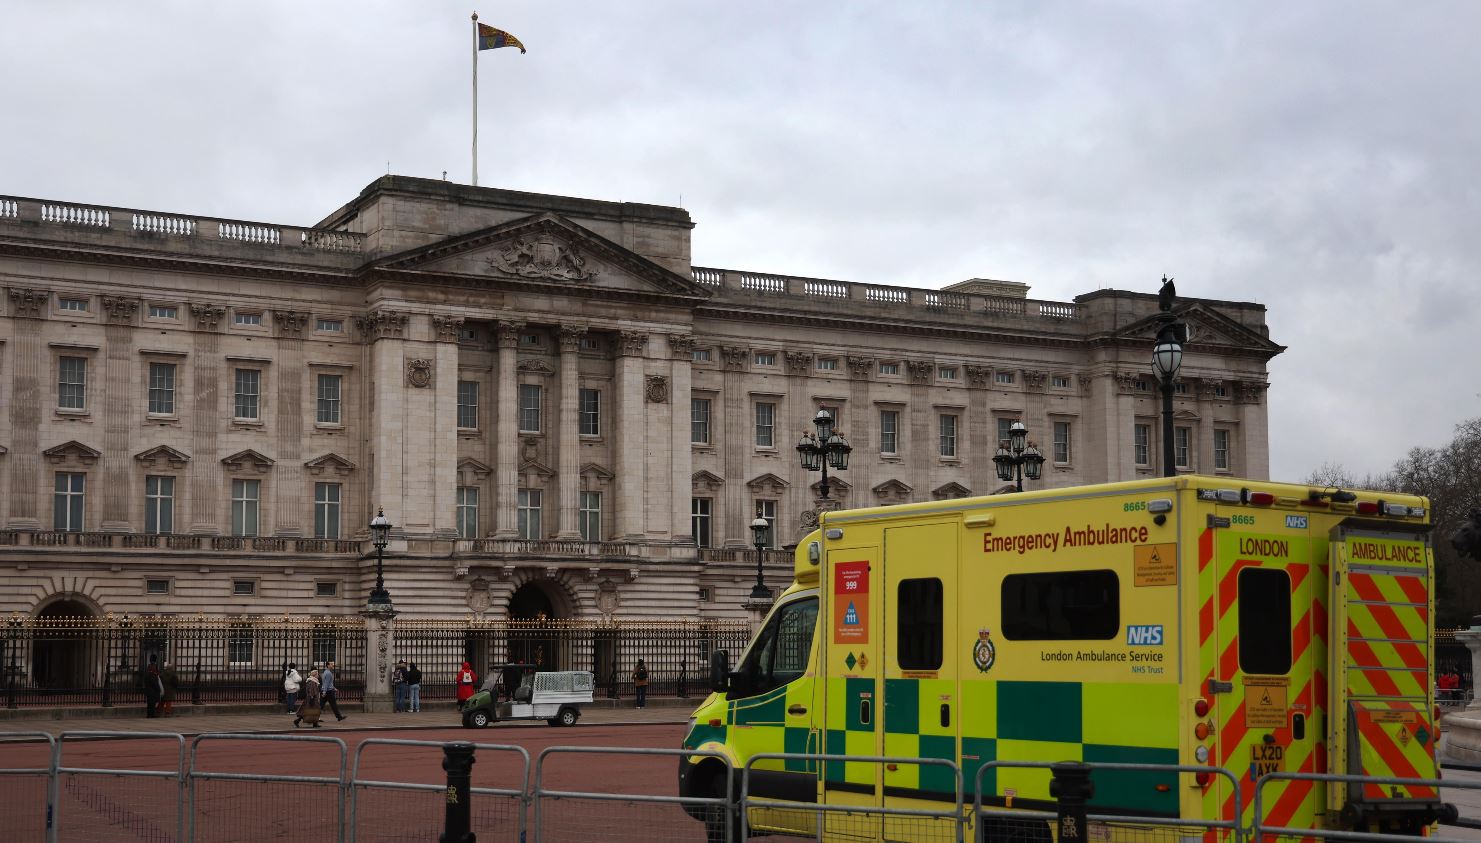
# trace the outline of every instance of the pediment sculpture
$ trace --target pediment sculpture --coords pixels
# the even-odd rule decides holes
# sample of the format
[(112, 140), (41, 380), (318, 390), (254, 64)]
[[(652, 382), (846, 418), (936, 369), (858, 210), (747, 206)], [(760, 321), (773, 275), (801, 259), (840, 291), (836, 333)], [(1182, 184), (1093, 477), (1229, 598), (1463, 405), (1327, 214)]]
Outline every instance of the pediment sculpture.
[(487, 259), (489, 265), (505, 272), (523, 277), (572, 281), (587, 281), (597, 274), (596, 270), (588, 267), (585, 260), (573, 246), (561, 243), (548, 233), (541, 233), (531, 240), (520, 237)]

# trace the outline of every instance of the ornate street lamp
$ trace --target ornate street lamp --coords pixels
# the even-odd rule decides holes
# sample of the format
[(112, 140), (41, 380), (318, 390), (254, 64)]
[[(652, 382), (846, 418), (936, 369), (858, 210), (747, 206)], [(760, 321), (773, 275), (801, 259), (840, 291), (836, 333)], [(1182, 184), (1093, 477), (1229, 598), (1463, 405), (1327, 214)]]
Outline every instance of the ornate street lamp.
[(388, 543), (391, 523), (384, 515), (383, 509), (379, 509), (377, 514), (369, 524), (377, 557), (377, 575), (375, 587), (371, 590), (366, 607), (375, 610), (389, 610), (392, 605), (390, 595), (384, 586), (383, 567), (383, 552)]
[(1014, 421), (1010, 428), (1010, 438), (1001, 443), (993, 459), (1000, 481), (1016, 483), (1016, 491), (1022, 492), (1024, 478), (1035, 481), (1040, 480), (1042, 467), (1045, 458), (1040, 450), (1027, 440), (1028, 430), (1020, 421)]
[(1172, 280), (1164, 276), (1159, 294), (1159, 304), (1161, 325), (1152, 357), (1152, 366), (1155, 374), (1159, 377), (1162, 399), (1162, 446), (1163, 476), (1168, 477), (1176, 476), (1173, 412), (1173, 397), (1176, 379), (1182, 360), (1186, 329), (1182, 323), (1178, 322), (1171, 312), (1175, 302), (1175, 290)]
[(847, 470), (849, 457), (852, 448), (844, 437), (834, 429), (834, 419), (826, 409), (820, 409), (813, 420), (818, 433), (804, 432), (796, 447), (802, 467), (808, 471), (821, 471), (820, 493), (822, 498), (827, 499), (829, 494), (828, 471), (829, 466), (839, 471)]
[(770, 522), (758, 515), (750, 524), (750, 528), (753, 534), (753, 544), (756, 550), (757, 560), (756, 583), (750, 594), (750, 600), (759, 602), (772, 600), (772, 591), (764, 584), (763, 573), (764, 555), (768, 536), (771, 526)]

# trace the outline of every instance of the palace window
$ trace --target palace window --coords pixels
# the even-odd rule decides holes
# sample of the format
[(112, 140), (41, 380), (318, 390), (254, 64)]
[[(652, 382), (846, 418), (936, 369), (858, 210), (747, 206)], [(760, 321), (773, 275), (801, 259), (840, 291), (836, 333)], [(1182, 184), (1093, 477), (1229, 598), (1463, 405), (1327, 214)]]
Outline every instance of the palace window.
[(261, 326), (263, 323), (262, 313), (248, 313), (238, 312), (234, 314), (234, 324), (241, 326)]
[(758, 402), (755, 406), (755, 446), (763, 448), (770, 448), (775, 446), (774, 436), (775, 416), (776, 404), (768, 402)]
[(158, 476), (150, 475), (146, 478), (145, 534), (169, 534), (173, 532), (173, 513), (175, 478), (171, 476)]
[(953, 381), (958, 379), (958, 371), (957, 367), (938, 367), (937, 377), (941, 380), (949, 380)]
[(1230, 432), (1226, 429), (1215, 429), (1213, 433), (1214, 445), (1214, 466), (1216, 470), (1230, 470)]
[(54, 517), (53, 529), (57, 531), (80, 532), (84, 530), (85, 473), (57, 472), (55, 476)]
[(898, 376), (900, 373), (900, 364), (897, 362), (881, 362), (878, 366), (878, 374), (886, 376)]
[(89, 308), (89, 303), (87, 299), (79, 298), (61, 298), (59, 301), (59, 309), (63, 311), (88, 312)]
[(235, 372), (235, 383), (234, 387), (235, 407), (234, 411), (236, 419), (253, 420), (259, 419), (260, 407), (259, 403), (261, 370), (237, 368)]
[(173, 320), (178, 318), (178, 307), (171, 305), (150, 305), (148, 313), (150, 318), (165, 319)]
[(150, 362), (149, 367), (149, 379), (147, 409), (149, 414), (170, 415), (175, 414), (175, 386), (176, 364)]
[(519, 537), (526, 540), (538, 540), (543, 538), (542, 521), (542, 511), (543, 491), (538, 489), (518, 489), (517, 525)]
[(999, 444), (1005, 446), (1010, 440), (1012, 426), (1016, 419), (998, 417), (996, 420), (997, 438)]
[(579, 436), (599, 436), (601, 432), (600, 425), (600, 390), (587, 388), (578, 389), (579, 418)]
[(323, 318), (321, 317), (316, 319), (316, 330), (323, 332), (329, 332), (338, 333), (343, 332), (343, 320), (337, 319)]
[(1151, 426), (1147, 424), (1135, 424), (1134, 429), (1134, 456), (1135, 464), (1139, 466), (1146, 466), (1150, 464), (1150, 432)]
[(710, 444), (710, 436), (711, 400), (707, 398), (691, 398), (691, 444)]
[(753, 359), (753, 364), (759, 366), (776, 366), (776, 356), (774, 352), (755, 352)]
[(756, 500), (755, 509), (758, 517), (767, 521), (769, 526), (764, 537), (763, 547), (777, 549), (779, 537), (776, 526), (777, 520), (777, 500)]
[(71, 409), (78, 410), (85, 409), (85, 401), (87, 370), (87, 359), (79, 357), (60, 357), (59, 362), (58, 391), (58, 408), (63, 409)]
[(254, 537), (258, 535), (259, 525), (260, 480), (251, 480), (237, 479), (232, 481), (232, 536)]
[(519, 432), (526, 433), (539, 433), (542, 428), (542, 386), (535, 384), (520, 384), (519, 389), (519, 407), (520, 413)]
[(818, 358), (817, 363), (817, 369), (824, 371), (836, 371), (838, 368), (838, 358)]
[(314, 538), (336, 540), (340, 538), (340, 515), (342, 486), (338, 483), (322, 483), (315, 483), (315, 533)]
[(1009, 385), (1014, 384), (1016, 379), (1014, 372), (1004, 371), (996, 371), (994, 377), (996, 384)]
[(694, 349), (691, 354), (691, 361), (697, 363), (704, 363), (711, 362), (712, 358), (712, 353), (711, 349), (706, 348), (702, 349)]
[(1176, 427), (1174, 433), (1175, 466), (1179, 468), (1190, 468), (1190, 451), (1192, 432), (1190, 427)]
[(1070, 377), (1057, 375), (1051, 377), (1051, 387), (1057, 389), (1070, 389)]
[(475, 486), (458, 486), (457, 491), (457, 499), (456, 524), (459, 537), (465, 539), (473, 539), (479, 536), (479, 489)]
[(478, 382), (461, 380), (457, 384), (457, 427), (461, 429), (478, 429)]
[(892, 410), (882, 410), (880, 414), (880, 426), (881, 430), (880, 445), (881, 454), (893, 455), (898, 453), (899, 412)]
[(712, 547), (712, 506), (714, 501), (710, 498), (696, 497), (691, 499), (691, 528), (696, 546), (702, 548)]
[(939, 414), (939, 427), (940, 442), (939, 453), (942, 458), (955, 458), (957, 454), (957, 430), (958, 416), (954, 414)]
[(593, 491), (581, 491), (580, 496), (579, 522), (582, 539), (587, 542), (598, 542), (602, 541), (601, 526), (602, 504), (602, 493)]
[(342, 375), (320, 374), (317, 377), (317, 398), (316, 421), (321, 424), (341, 424), (341, 401)]
[(1071, 447), (1071, 422), (1053, 422), (1053, 439), (1054, 462), (1062, 464), (1070, 462), (1072, 454)]

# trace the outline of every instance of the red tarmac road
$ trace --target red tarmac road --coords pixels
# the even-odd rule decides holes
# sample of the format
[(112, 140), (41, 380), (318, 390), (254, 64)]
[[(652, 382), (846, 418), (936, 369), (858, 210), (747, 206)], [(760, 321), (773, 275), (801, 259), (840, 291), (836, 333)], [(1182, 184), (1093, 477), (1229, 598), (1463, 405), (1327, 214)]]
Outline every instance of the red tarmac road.
[[(286, 839), (307, 833), (310, 841), (334, 840), (334, 787), (327, 785), (202, 780), (198, 782), (197, 841)], [(175, 840), (172, 779), (65, 774), (57, 812), (63, 840), (114, 841)], [(366, 739), (400, 739), (520, 745), (530, 753), (531, 786), (539, 753), (550, 746), (678, 748), (685, 729), (678, 724), (582, 725), (562, 729), (541, 724), (510, 724), (481, 730), (333, 731), (347, 745), (346, 770), (354, 767), (357, 748)], [(634, 828), (642, 840), (662, 826), (662, 839), (703, 839), (702, 827), (673, 806), (587, 800), (562, 801), (546, 814), (545, 839), (617, 839), (631, 835), (614, 829)], [(333, 741), (232, 740), (207, 737), (199, 742), (192, 769), (196, 772), (286, 775), (339, 778), (340, 750)], [(587, 753), (557, 754), (545, 762), (545, 790), (677, 796), (675, 756), (642, 757)], [(441, 829), (444, 793), (379, 789), (361, 790), (356, 840), (434, 840)], [(179, 759), (179, 744), (158, 738), (67, 740), (62, 751), (63, 768), (175, 771)], [(368, 745), (361, 755), (357, 779), (445, 786), (440, 746)], [(12, 840), (40, 839), (40, 779), (0, 779), (0, 827), (18, 835)], [(517, 753), (479, 749), (473, 770), (473, 787), (519, 789), (521, 765)], [(513, 839), (515, 803), (475, 795), (475, 827), (480, 839)], [(0, 742), (0, 768), (46, 767), (45, 744)], [(293, 737), (329, 737), (305, 731)]]

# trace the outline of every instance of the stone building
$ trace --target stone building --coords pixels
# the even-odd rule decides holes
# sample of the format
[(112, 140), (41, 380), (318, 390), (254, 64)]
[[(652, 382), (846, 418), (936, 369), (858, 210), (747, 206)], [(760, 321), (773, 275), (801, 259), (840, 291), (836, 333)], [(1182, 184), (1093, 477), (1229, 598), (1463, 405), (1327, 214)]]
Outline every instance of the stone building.
[[(691, 219), (685, 209), (539, 195), (387, 175), (310, 228), (0, 196), (0, 604), (0, 612), (30, 614), (135, 612), (352, 614), (363, 605), (376, 568), (365, 525), (379, 506), (396, 527), (386, 557), (386, 583), (401, 613), (426, 616), (597, 617), (738, 616), (755, 574), (748, 525), (758, 512), (774, 522), (773, 545), (793, 544), (818, 510), (999, 492), (991, 457), (1008, 424), (1021, 418), (1047, 455), (1042, 485), (1054, 487), (1158, 474), (1160, 401), (1149, 369), (1156, 296), (1103, 289), (1063, 303), (1028, 299), (1026, 285), (977, 279), (935, 291), (697, 267), (690, 260)], [(1268, 338), (1261, 304), (1185, 299), (1178, 312), (1193, 328), (1177, 397), (1178, 469), (1256, 477), (1267, 475), (1266, 362), (1283, 349)], [(855, 450), (824, 502), (793, 447), (819, 407), (832, 408)], [(791, 563), (780, 549), (766, 560), (773, 588), (787, 582)]]

